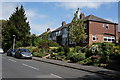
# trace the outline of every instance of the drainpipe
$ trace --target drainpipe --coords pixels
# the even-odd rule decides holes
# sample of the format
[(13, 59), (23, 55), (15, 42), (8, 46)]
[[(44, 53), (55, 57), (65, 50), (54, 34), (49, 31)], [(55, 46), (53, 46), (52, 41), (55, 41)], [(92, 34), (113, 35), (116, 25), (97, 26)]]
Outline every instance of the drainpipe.
[(116, 23), (114, 23), (114, 27), (115, 35), (115, 45), (117, 40), (116, 35)]

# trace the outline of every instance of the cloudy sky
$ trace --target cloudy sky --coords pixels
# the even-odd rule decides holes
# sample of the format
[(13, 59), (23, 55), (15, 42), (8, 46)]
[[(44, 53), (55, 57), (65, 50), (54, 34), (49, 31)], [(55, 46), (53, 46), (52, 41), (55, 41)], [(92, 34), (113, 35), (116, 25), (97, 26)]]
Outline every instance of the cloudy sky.
[[(67, 2), (61, 2), (61, 0), (57, 0), (60, 2), (53, 2), (55, 1), (49, 2), (46, 0), (46, 2), (41, 2), (37, 0), (33, 2), (22, 2), (22, 0), (18, 2), (17, 2), (14, 0), (10, 2), (7, 2), (7, 0), (3, 0), (2, 4), (1, 8), (2, 6), (2, 13), (0, 11), (0, 15), (2, 14), (2, 17), (1, 15), (0, 19), (8, 19), (11, 14), (15, 11), (16, 6), (24, 5), (25, 12), (29, 22), (30, 22), (31, 32), (38, 35), (46, 31), (47, 28), (51, 28), (51, 30), (53, 30), (61, 26), (61, 22), (64, 21), (66, 21), (66, 23), (70, 23), (77, 8), (81, 8), (81, 12), (85, 14), (85, 16), (87, 16), (91, 14), (97, 16), (111, 21), (114, 22), (118, 23), (118, 4), (117, 0), (115, 0), (113, 3), (113, 0), (106, 0), (106, 2), (102, 2), (99, 0), (96, 2), (92, 0), (91, 2), (88, 2), (88, 0), (84, 0), (87, 2), (83, 2), (83, 0), (82, 0), (75, 0), (80, 2), (68, 2), (68, 0), (64, 0)], [(120, 32), (120, 29), (119, 30)]]

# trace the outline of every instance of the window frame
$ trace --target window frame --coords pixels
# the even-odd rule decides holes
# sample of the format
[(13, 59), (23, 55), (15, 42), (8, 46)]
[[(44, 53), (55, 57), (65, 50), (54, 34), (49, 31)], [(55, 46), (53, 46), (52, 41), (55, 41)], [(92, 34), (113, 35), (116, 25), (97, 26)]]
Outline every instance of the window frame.
[(106, 30), (109, 30), (109, 24), (106, 24)]
[[(96, 35), (92, 35), (92, 40), (92, 41), (97, 41), (97, 39)], [(96, 39), (94, 40), (93, 39), (94, 37)]]

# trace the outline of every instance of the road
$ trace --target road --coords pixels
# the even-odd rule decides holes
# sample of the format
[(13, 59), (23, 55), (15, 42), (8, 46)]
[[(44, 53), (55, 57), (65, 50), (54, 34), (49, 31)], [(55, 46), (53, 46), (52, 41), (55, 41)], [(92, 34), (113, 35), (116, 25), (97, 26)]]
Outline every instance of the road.
[(92, 78), (97, 79), (95, 78), (100, 79), (105, 78), (105, 76), (96, 74), (97, 73), (92, 73), (83, 71), (70, 68), (65, 67), (52, 64), (42, 62), (38, 61), (31, 60), (27, 59), (15, 59), (17, 58), (6, 56), (5, 54), (3, 55), (2, 56), (2, 78), (57, 78), (62, 79), (69, 78), (73, 78), (80, 79), (78, 78), (87, 79), (91, 79), (89, 78), (94, 79)]

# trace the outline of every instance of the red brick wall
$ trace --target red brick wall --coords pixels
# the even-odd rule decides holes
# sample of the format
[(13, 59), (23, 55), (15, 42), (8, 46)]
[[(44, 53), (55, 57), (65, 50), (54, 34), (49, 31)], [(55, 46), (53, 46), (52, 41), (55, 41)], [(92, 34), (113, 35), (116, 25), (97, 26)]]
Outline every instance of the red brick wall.
[[(114, 37), (114, 36), (102, 34), (104, 33), (115, 34), (115, 25), (113, 24), (109, 24), (109, 28), (110, 29), (106, 30), (106, 24), (108, 23), (105, 23), (95, 22), (89, 21), (89, 44), (91, 44), (97, 42), (103, 42), (103, 38), (104, 36), (108, 36), (111, 37), (109, 36)], [(115, 42), (118, 42), (118, 25), (116, 25), (116, 35), (117, 41)], [(96, 41), (92, 41), (92, 35), (96, 35), (97, 40)], [(104, 28), (103, 26), (104, 23)]]

